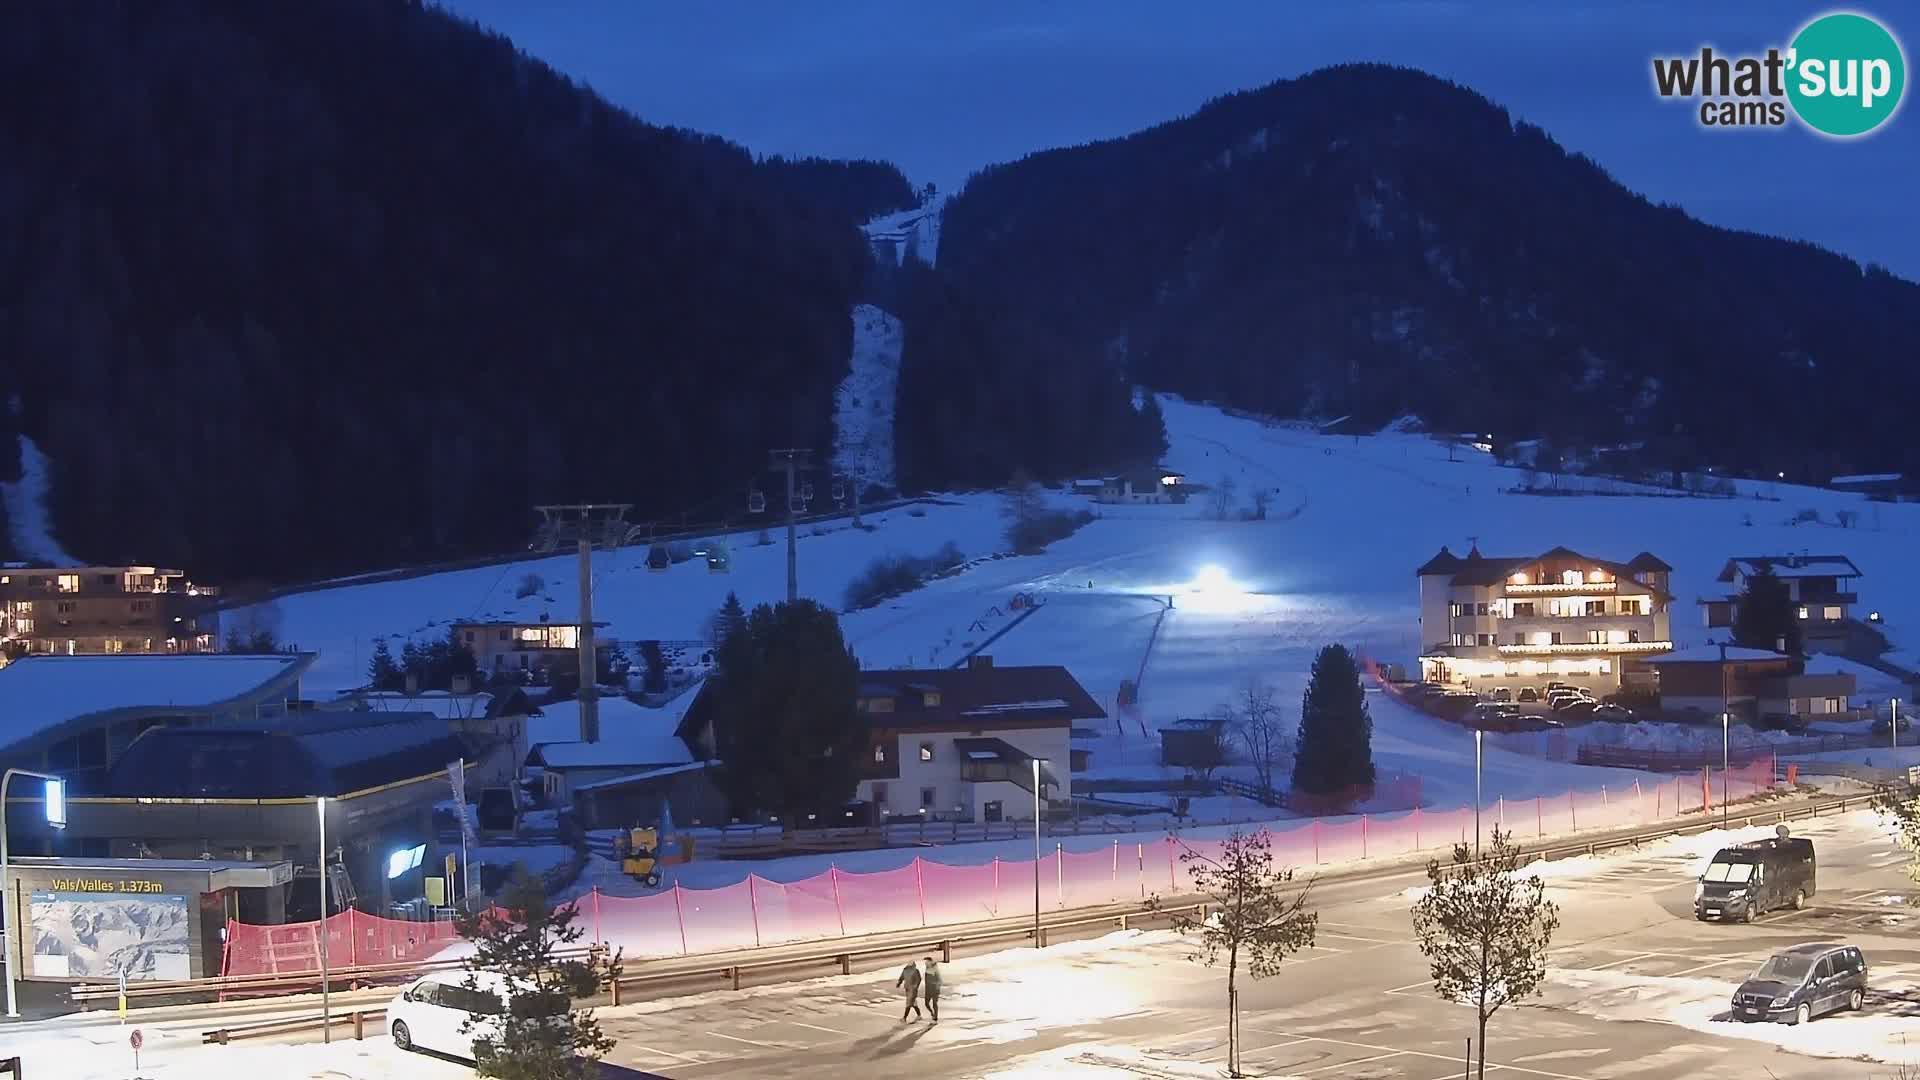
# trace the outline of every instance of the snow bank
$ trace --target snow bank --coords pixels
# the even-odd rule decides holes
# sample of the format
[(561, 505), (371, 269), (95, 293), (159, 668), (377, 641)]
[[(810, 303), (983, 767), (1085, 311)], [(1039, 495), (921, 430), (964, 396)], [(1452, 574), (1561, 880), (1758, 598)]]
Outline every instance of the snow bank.
[(903, 326), (899, 319), (875, 306), (862, 304), (852, 309), (853, 339), (849, 373), (836, 391), (834, 471), (855, 478), (859, 484), (895, 487), (894, 412), (903, 342)]

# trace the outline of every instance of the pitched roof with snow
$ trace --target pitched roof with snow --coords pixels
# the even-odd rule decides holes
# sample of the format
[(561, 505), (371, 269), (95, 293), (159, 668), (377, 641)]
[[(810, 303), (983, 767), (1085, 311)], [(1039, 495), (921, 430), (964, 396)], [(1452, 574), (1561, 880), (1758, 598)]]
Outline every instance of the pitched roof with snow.
[(1852, 577), (1862, 576), (1860, 570), (1845, 555), (1827, 554), (1822, 555), (1789, 554), (1779, 555), (1736, 557), (1729, 560), (1716, 580), (1731, 584), (1739, 576), (1751, 577), (1767, 574), (1782, 578), (1827, 577), (1837, 576)]
[(109, 771), (104, 793), (117, 797), (262, 799), (336, 796), (437, 774), (453, 761), (472, 757), (469, 745), (449, 731), (443, 719), (430, 713), (314, 711), (265, 728), (217, 725), (203, 727), (153, 728), (136, 738)]
[[(1716, 644), (1708, 644), (1675, 651), (1645, 658), (1644, 663), (1655, 665), (1674, 663), (1719, 663), (1723, 657), (1722, 647)], [(1749, 662), (1775, 660), (1792, 660), (1790, 656), (1769, 650), (1755, 649), (1728, 645), (1724, 649), (1724, 659), (1729, 662)]]
[[(862, 699), (886, 697), (895, 701), (893, 711), (869, 711), (862, 714), (871, 727), (940, 730), (1069, 726), (1074, 720), (1105, 719), (1107, 714), (1063, 666), (985, 666), (932, 670), (863, 670), (860, 691)], [(927, 691), (938, 692), (938, 704), (926, 705)]]
[(600, 741), (590, 743), (580, 741), (579, 702), (575, 699), (541, 705), (539, 715), (528, 718), (529, 761), (553, 769), (586, 768), (662, 767), (693, 763), (694, 757), (686, 742), (674, 733), (696, 694), (688, 691), (663, 708), (649, 708), (622, 697), (602, 697), (599, 702)]
[(1672, 569), (1646, 551), (1637, 555), (1633, 563), (1622, 564), (1585, 555), (1564, 546), (1557, 546), (1539, 555), (1524, 557), (1487, 557), (1479, 555), (1477, 547), (1459, 565), (1449, 581), (1454, 585), (1486, 586), (1502, 583), (1514, 572), (1549, 562), (1571, 562), (1606, 570), (1621, 582), (1631, 582), (1661, 600), (1671, 599), (1668, 594), (1639, 580), (1640, 574), (1659, 569)]
[(247, 655), (234, 654), (29, 656), (0, 668), (0, 747), (9, 746), (53, 728), (102, 714), (135, 711), (153, 713), (201, 713), (236, 709), (295, 696), (299, 677), (314, 661), (314, 653)]

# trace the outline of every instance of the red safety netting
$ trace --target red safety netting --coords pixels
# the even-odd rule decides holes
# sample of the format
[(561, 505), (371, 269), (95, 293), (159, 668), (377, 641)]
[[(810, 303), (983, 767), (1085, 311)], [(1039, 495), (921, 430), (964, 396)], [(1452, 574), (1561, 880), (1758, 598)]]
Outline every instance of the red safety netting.
[[(327, 949), (327, 966), (332, 969), (406, 963), (427, 958), (459, 938), (451, 921), (422, 922), (386, 919), (349, 909), (326, 919), (324, 938)], [(319, 921), (269, 926), (228, 922), (222, 974), (318, 974), (321, 969)]]
[[(982, 864), (951, 865), (918, 858), (903, 868), (865, 873), (837, 869), (785, 884), (754, 875), (740, 882), (713, 890), (680, 887), (637, 897), (611, 897), (596, 890), (580, 901), (581, 921), (595, 939), (636, 958), (702, 953), (780, 943), (959, 923), (1032, 910), (1035, 886), (1034, 861), (998, 859)], [(1566, 833), (1653, 824), (1719, 808), (1722, 798), (1738, 801), (1775, 788), (1775, 764), (1770, 756), (1722, 773), (1717, 770), (1549, 796), (1493, 799), (1479, 809), (1482, 834), (1497, 827), (1529, 842)], [(1182, 836), (1101, 845), (1061, 840), (1038, 863), (1040, 904), (1055, 910), (1180, 893), (1189, 887), (1191, 857), (1218, 858), (1222, 842), (1217, 837)], [(1314, 819), (1267, 827), (1275, 861), (1283, 865), (1309, 867), (1446, 849), (1475, 837), (1474, 808)], [(451, 923), (389, 920), (349, 910), (326, 921), (327, 963), (336, 968), (423, 960), (457, 938)], [(224, 974), (318, 973), (320, 936), (316, 922), (267, 927), (231, 922), (223, 965)]]

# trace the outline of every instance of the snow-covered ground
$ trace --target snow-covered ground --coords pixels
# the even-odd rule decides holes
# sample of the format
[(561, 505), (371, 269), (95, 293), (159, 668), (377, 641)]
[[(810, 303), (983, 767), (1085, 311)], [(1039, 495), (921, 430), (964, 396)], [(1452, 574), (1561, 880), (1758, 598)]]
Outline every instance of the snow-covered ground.
[(903, 341), (903, 327), (899, 319), (876, 306), (862, 304), (852, 310), (853, 336), (849, 373), (836, 392), (834, 470), (838, 474), (852, 477), (864, 488), (869, 485), (895, 486), (893, 417)]
[(13, 482), (0, 482), (0, 502), (4, 502), (12, 549), (21, 559), (30, 559), (44, 565), (65, 566), (79, 565), (78, 561), (66, 553), (53, 534), (46, 500), (50, 485), (50, 461), (33, 440), (21, 434), (18, 439), (22, 471), (21, 479)]
[[(1879, 610), (1895, 639), (1920, 622), (1920, 579), (1904, 572), (1920, 528), (1920, 504), (1869, 504), (1859, 496), (1781, 485), (1757, 485), (1758, 499), (1510, 495), (1524, 475), (1466, 447), (1453, 450), (1415, 433), (1343, 437), (1227, 416), (1216, 409), (1163, 396), (1171, 448), (1164, 461), (1202, 484), (1232, 478), (1243, 498), (1255, 487), (1275, 492), (1267, 521), (1210, 520), (1205, 504), (1093, 507), (1100, 518), (1039, 556), (979, 560), (961, 573), (842, 620), (848, 640), (867, 666), (945, 666), (1011, 624), (1013, 594), (1029, 591), (1044, 605), (987, 648), (998, 664), (1064, 664), (1112, 714), (1092, 742), (1092, 775), (1162, 777), (1156, 729), (1173, 719), (1211, 712), (1250, 676), (1266, 680), (1293, 716), (1316, 649), (1340, 641), (1381, 659), (1411, 663), (1421, 644), (1414, 568), (1445, 544), (1460, 553), (1474, 540), (1490, 555), (1537, 553), (1557, 545), (1621, 562), (1646, 549), (1674, 565), (1673, 636), (1683, 647), (1709, 637), (1693, 601), (1722, 591), (1714, 579), (1729, 556), (1800, 551), (1845, 553), (1861, 568), (1862, 607)], [(563, 557), (301, 594), (279, 600), (284, 639), (323, 653), (306, 679), (310, 696), (359, 683), (375, 636), (442, 634), (448, 620), (467, 617), (572, 618), (573, 557)], [(732, 536), (733, 572), (713, 575), (696, 562), (648, 573), (640, 548), (595, 555), (596, 612), (620, 639), (693, 639), (730, 589), (750, 605), (784, 596), (784, 545), (757, 546), (746, 532)], [(876, 557), (890, 552), (927, 553), (950, 540), (974, 560), (1003, 548), (999, 498), (978, 493), (871, 516), (872, 533), (842, 526), (799, 538), (801, 591), (837, 606), (848, 582)], [(1379, 768), (1420, 774), (1431, 806), (1457, 805), (1472, 799), (1473, 747), (1469, 732), (1373, 694), (1374, 747)], [(1483, 776), (1488, 799), (1630, 783), (1635, 775), (1557, 763), (1489, 747)], [(1838, 509), (1859, 512), (1860, 528), (1791, 522), (1808, 508), (1830, 523)], [(1191, 583), (1209, 564), (1224, 569), (1233, 585), (1196, 593)], [(546, 579), (544, 595), (515, 601), (513, 584), (530, 571)], [(1142, 694), (1138, 708), (1115, 707), (1119, 683), (1138, 678)], [(1879, 681), (1862, 684), (1863, 696), (1885, 692)]]

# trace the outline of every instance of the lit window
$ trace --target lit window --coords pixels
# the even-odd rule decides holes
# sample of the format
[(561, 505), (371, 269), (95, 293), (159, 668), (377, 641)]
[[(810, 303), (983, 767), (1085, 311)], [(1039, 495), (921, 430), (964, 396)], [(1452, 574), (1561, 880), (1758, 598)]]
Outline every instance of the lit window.
[(1824, 618), (1829, 621), (1835, 621), (1840, 620), (1843, 616), (1843, 609), (1838, 606), (1828, 606), (1824, 608)]
[(933, 745), (929, 743), (923, 743), (919, 745), (919, 760), (923, 762), (931, 762), (934, 756), (933, 751)]
[(15, 628), (17, 632), (22, 635), (32, 634), (34, 631), (34, 620), (25, 618), (17, 618), (15, 621)]
[(119, 639), (106, 639), (103, 644), (105, 653), (116, 654), (123, 652), (123, 642)]
[(882, 744), (876, 744), (873, 749), (873, 759), (876, 764), (885, 764), (887, 761), (886, 747)]
[(1805, 606), (1800, 606), (1798, 609), (1798, 619), (1805, 620), (1809, 618), (1809, 609)]
[(1562, 583), (1568, 585), (1577, 585), (1582, 584), (1582, 576), (1579, 570), (1568, 570), (1563, 572), (1562, 577)]
[(1532, 634), (1530, 644), (1537, 646), (1542, 646), (1550, 644), (1557, 635), (1542, 631), (1543, 632), (1536, 632)]
[(1509, 580), (1511, 584), (1520, 585), (1524, 585), (1528, 583), (1528, 576), (1526, 572), (1520, 571), (1511, 575)]
[(80, 587), (80, 577), (76, 574), (58, 574), (56, 586), (58, 592), (78, 592)]
[(1549, 614), (1553, 616), (1558, 616), (1562, 614), (1561, 603), (1558, 599), (1549, 600)]
[(1598, 583), (1605, 582), (1607, 579), (1605, 572), (1599, 569), (1595, 569), (1588, 573), (1587, 580), (1592, 583)]

